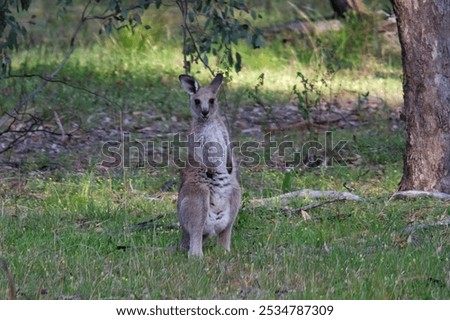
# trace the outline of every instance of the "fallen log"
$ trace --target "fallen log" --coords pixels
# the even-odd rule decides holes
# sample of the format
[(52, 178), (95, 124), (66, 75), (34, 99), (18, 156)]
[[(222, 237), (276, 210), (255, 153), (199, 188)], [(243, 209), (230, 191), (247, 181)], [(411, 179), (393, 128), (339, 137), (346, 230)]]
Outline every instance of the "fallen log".
[(327, 191), (317, 190), (304, 189), (268, 198), (254, 199), (250, 200), (250, 208), (256, 208), (264, 206), (272, 206), (277, 205), (284, 206), (288, 205), (288, 203), (297, 198), (313, 199), (322, 198), (331, 200), (336, 199), (337, 201), (348, 200), (355, 201), (359, 201), (362, 199), (359, 196), (349, 192), (343, 192), (328, 190)]
[(439, 192), (424, 191), (414, 190), (410, 190), (406, 191), (401, 191), (394, 193), (390, 198), (396, 200), (394, 199), (417, 198), (421, 198), (428, 197), (437, 199), (445, 201), (450, 201), (450, 194)]

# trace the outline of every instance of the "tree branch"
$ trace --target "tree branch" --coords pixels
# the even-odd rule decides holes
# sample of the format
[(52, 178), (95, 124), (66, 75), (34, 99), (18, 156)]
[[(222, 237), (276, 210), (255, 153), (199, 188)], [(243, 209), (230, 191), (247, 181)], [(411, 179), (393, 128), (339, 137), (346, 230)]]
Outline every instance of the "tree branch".
[(311, 218), (308, 213), (307, 211), (330, 203), (342, 201), (346, 201), (349, 199), (345, 198), (335, 198), (333, 199), (328, 199), (323, 201), (311, 203), (311, 204), (303, 206), (299, 208), (294, 208), (286, 207), (281, 209), (281, 213), (289, 216), (293, 214), (298, 214), (302, 216), (304, 220), (310, 220)]
[[(67, 63), (72, 54), (74, 50), (74, 43), (76, 39), (83, 24), (87, 21), (85, 15), (86, 12), (92, 1), (89, 1), (84, 8), (82, 16), (75, 29), (72, 36), (70, 41), (69, 48), (66, 53), (64, 58), (51, 74), (47, 78), (42, 80), (32, 92), (22, 99), (19, 102), (14, 109), (9, 114), (19, 114), (24, 107), (37, 95), (43, 90), (50, 80), (53, 80), (55, 77)], [(10, 120), (10, 116), (6, 115), (0, 118), (0, 129)]]
[[(69, 47), (63, 59), (49, 76), (39, 76), (42, 80), (32, 92), (19, 101), (13, 110), (9, 112), (10, 115), (14, 114), (18, 115), (27, 104), (37, 95), (42, 91), (49, 82), (62, 82), (54, 79), (66, 64), (74, 52), (76, 39), (84, 23), (90, 20), (103, 20), (117, 16), (120, 13), (116, 11), (110, 14), (94, 15), (88, 15), (87, 13), (93, 1), (89, 0), (84, 7), (79, 21), (75, 28), (70, 40)], [(0, 128), (2, 128), (12, 117), (5, 115), (0, 118)], [(142, 4), (131, 5), (127, 10), (129, 11), (142, 8)], [(152, 4), (154, 0), (149, 0), (145, 3)], [(92, 91), (84, 90), (92, 93)]]
[(429, 197), (445, 201), (450, 201), (450, 194), (439, 192), (433, 192), (414, 190), (409, 190), (407, 191), (401, 191), (394, 193), (391, 197), (391, 199), (395, 199), (416, 198), (420, 198)]
[[(306, 189), (292, 192), (269, 198), (255, 199), (250, 200), (251, 207), (256, 208), (264, 206), (273, 206), (275, 205), (286, 206), (288, 203), (296, 198), (309, 198), (313, 199), (318, 198), (325, 198), (331, 202), (333, 202), (329, 200), (338, 201), (350, 200), (353, 201), (359, 201), (362, 199), (360, 197), (350, 192), (328, 191), (314, 190)], [(316, 206), (322, 205), (329, 202), (325, 202)]]
[[(41, 127), (43, 120), (30, 113), (24, 113), (16, 115), (12, 115), (7, 113), (6, 115), (12, 119), (7, 128), (0, 133), (0, 137), (7, 134), (17, 134), (13, 138), (4, 148), (0, 150), (0, 154), (1, 154), (11, 149), (18, 143), (22, 141), (29, 133), (40, 132), (53, 135), (62, 136), (68, 138), (72, 136), (73, 132), (77, 131), (78, 128), (71, 131), (67, 133), (60, 133), (48, 130)], [(24, 123), (24, 127), (19, 130), (13, 130), (12, 128), (16, 122), (20, 122), (20, 121)], [(25, 117), (28, 117), (28, 119), (24, 120)]]
[(182, 13), (183, 19), (182, 27), (183, 29), (183, 56), (184, 54), (185, 71), (187, 71), (187, 58), (186, 53), (187, 49), (186, 48), (187, 46), (186, 31), (189, 36), (193, 44), (193, 46), (198, 58), (203, 64), (210, 72), (213, 76), (215, 75), (213, 70), (211, 68), (204, 60), (202, 57), (195, 40), (193, 35), (187, 23), (188, 0), (177, 0), (176, 2), (180, 9)]
[(22, 75), (14, 74), (9, 76), (9, 78), (29, 78), (36, 77), (51, 83), (56, 83), (64, 85), (73, 88), (77, 90), (83, 91), (104, 100), (111, 105), (115, 105), (118, 106), (118, 104), (111, 100), (106, 96), (93, 91), (86, 88), (71, 84), (71, 83), (62, 80), (56, 79), (51, 79), (51, 78), (44, 75), (36, 74), (24, 74)]
[[(109, 9), (106, 9), (102, 15), (92, 15), (86, 16), (85, 20), (104, 20), (115, 17), (121, 12), (116, 11), (112, 13), (108, 14), (105, 13), (109, 11)], [(155, 0), (147, 0), (146, 3), (142, 4), (138, 4), (132, 5), (125, 9), (128, 11), (130, 11), (143, 8), (144, 5), (149, 4), (155, 3)]]
[(176, 2), (182, 14), (182, 21), (183, 41), (183, 61), (185, 74), (188, 74), (190, 70), (190, 66), (188, 65), (187, 54), (187, 14), (188, 4), (186, 0), (177, 0)]
[(55, 110), (54, 112), (55, 120), (61, 133), (61, 141), (63, 142), (65, 141), (67, 137), (63, 126), (59, 116), (57, 112)]

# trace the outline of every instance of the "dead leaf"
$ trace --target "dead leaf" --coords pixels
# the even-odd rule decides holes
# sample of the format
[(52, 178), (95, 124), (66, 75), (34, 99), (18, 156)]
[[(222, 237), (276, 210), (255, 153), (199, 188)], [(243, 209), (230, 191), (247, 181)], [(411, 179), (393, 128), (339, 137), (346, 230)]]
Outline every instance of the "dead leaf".
[(301, 214), (303, 219), (306, 221), (310, 220), (312, 219), (308, 212), (304, 210), (301, 210)]

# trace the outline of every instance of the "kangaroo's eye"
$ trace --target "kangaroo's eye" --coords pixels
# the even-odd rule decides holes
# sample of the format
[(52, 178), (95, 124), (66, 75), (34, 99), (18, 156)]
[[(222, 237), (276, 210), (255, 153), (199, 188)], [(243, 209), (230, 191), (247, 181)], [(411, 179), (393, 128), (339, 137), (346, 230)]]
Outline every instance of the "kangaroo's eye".
[(194, 102), (198, 107), (201, 103), (202, 102), (198, 99), (195, 99)]
[(215, 102), (214, 98), (210, 98), (212, 99), (209, 99), (209, 104), (214, 104), (214, 100)]

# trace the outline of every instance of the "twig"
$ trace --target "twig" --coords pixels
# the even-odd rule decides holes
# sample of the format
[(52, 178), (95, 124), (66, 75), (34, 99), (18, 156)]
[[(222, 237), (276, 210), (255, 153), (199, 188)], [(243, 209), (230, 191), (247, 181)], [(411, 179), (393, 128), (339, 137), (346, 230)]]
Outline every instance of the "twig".
[(187, 10), (188, 5), (187, 1), (181, 0), (177, 0), (176, 2), (182, 14), (182, 21), (183, 41), (183, 58), (184, 70), (186, 74), (188, 74), (190, 70), (190, 68), (188, 64), (187, 55)]
[(434, 198), (445, 201), (450, 201), (450, 194), (439, 192), (420, 191), (418, 190), (409, 190), (407, 191), (400, 191), (393, 194), (390, 199), (395, 199), (414, 198), (418, 198), (429, 197)]
[(8, 144), (4, 149), (0, 150), (0, 154), (5, 152), (11, 149), (25, 137), (28, 133), (33, 132), (32, 128), (42, 123), (42, 120), (38, 118), (31, 114), (22, 114), (30, 117), (30, 119), (24, 122), (27, 128), (20, 130), (11, 130), (12, 127), (16, 121), (22, 121), (17, 116), (6, 113), (5, 117), (9, 117), (14, 120), (8, 125), (8, 128), (1, 132), (0, 131), (0, 136), (10, 133), (19, 133), (19, 135), (14, 137), (14, 139), (8, 143)]
[(213, 71), (209, 65), (209, 64), (206, 63), (202, 57), (197, 45), (196, 46), (195, 40), (191, 31), (189, 27), (187, 27), (187, 30), (190, 37), (193, 42), (193, 45), (198, 57), (206, 68), (208, 69), (213, 76), (215, 75), (214, 71)]
[(38, 74), (25, 74), (21, 75), (17, 74), (14, 74), (9, 76), (9, 78), (30, 78), (35, 77), (39, 78), (48, 82), (62, 84), (69, 87), (73, 88), (77, 90), (83, 91), (92, 95), (96, 97), (100, 98), (104, 100), (111, 105), (115, 105), (118, 106), (118, 104), (108, 98), (104, 95), (100, 94), (96, 92), (83, 87), (77, 86), (65, 81), (58, 79), (52, 79), (47, 76)]
[[(0, 134), (0, 137), (2, 134), (11, 133), (26, 133), (24, 134), (30, 133), (41, 132), (49, 134), (58, 136), (62, 136), (64, 134), (44, 129), (32, 129), (26, 130), (11, 130), (7, 132)], [(79, 128), (77, 128), (65, 134), (69, 137), (73, 135), (71, 134), (79, 130)], [(1, 150), (0, 153), (2, 152)]]
[(5, 114), (14, 120), (13, 121), (9, 123), (8, 127), (4, 130), (1, 133), (0, 131), (0, 136), (8, 132), (10, 132), (12, 127), (17, 120), (18, 122), (18, 118), (11, 115), (7, 113)]
[(163, 214), (161, 214), (147, 221), (142, 222), (132, 226), (128, 227), (127, 230), (129, 232), (139, 231), (152, 228), (157, 228), (162, 227), (169, 230), (178, 229), (180, 225), (174, 224), (170, 224), (166, 225), (162, 224), (155, 224), (155, 222), (164, 218), (166, 216)]
[[(41, 132), (48, 134), (59, 136), (63, 136), (63, 134), (68, 138), (72, 137), (73, 133), (79, 130), (79, 128), (76, 128), (66, 133), (60, 133), (53, 131), (51, 131), (41, 127), (43, 120), (30, 113), (26, 113), (14, 115), (7, 113), (6, 115), (10, 117), (12, 120), (6, 129), (0, 132), (0, 137), (9, 134), (18, 134), (9, 142), (7, 146), (0, 150), (0, 154), (1, 154), (11, 149), (25, 137), (30, 133)], [(21, 121), (25, 124), (24, 128), (19, 130), (15, 130), (11, 129), (15, 123)], [(19, 116), (23, 118), (26, 116), (30, 118), (27, 120), (20, 119)]]
[[(118, 11), (108, 14), (104, 13), (106, 12), (110, 10), (108, 9), (104, 10), (106, 11), (101, 15), (92, 15), (86, 16), (85, 20), (104, 20), (115, 17), (120, 13)], [(142, 3), (130, 6), (131, 7), (126, 8), (127, 11), (130, 11), (142, 8), (147, 4), (149, 4), (149, 5), (155, 2), (155, 0), (148, 0), (144, 3)]]
[[(177, 3), (182, 13), (183, 17), (183, 25), (182, 23), (183, 31), (183, 39), (184, 43), (183, 44), (184, 50), (183, 54), (184, 54), (185, 63), (187, 63), (186, 50), (186, 39), (185, 32), (187, 32), (191, 40), (192, 40), (193, 46), (198, 58), (203, 64), (210, 72), (213, 76), (215, 75), (214, 71), (211, 68), (202, 57), (195, 40), (193, 35), (187, 23), (187, 19), (188, 1), (186, 0), (178, 0)], [(187, 71), (187, 64), (185, 64), (185, 71)]]
[(61, 141), (63, 142), (65, 141), (67, 137), (65, 133), (65, 131), (59, 116), (57, 112), (55, 110), (54, 112), (55, 120), (61, 133)]
[(127, 230), (128, 231), (130, 232), (137, 231), (149, 228), (154, 226), (154, 222), (159, 220), (165, 217), (164, 213), (159, 215), (147, 221), (142, 222), (132, 226), (128, 227)]

